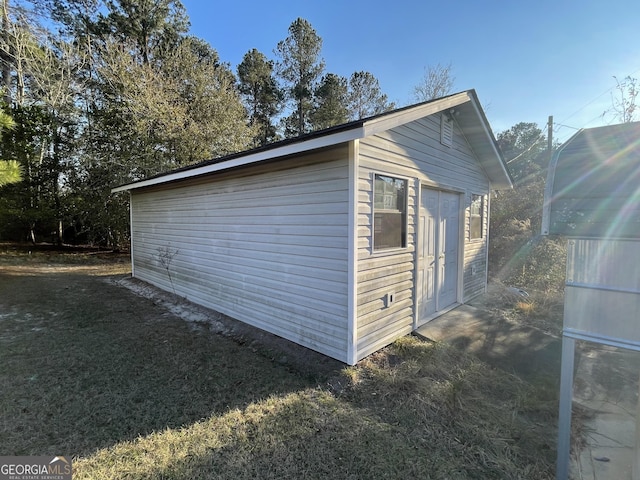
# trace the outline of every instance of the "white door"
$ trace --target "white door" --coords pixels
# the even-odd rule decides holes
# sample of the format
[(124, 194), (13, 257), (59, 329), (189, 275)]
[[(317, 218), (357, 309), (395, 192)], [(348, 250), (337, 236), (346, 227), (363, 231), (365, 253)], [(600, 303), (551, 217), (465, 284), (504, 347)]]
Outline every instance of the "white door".
[(418, 322), (422, 323), (430, 316), (454, 304), (457, 300), (458, 271), (459, 217), (459, 194), (440, 191), (422, 186), (420, 213), (418, 260), (418, 307), (419, 311)]

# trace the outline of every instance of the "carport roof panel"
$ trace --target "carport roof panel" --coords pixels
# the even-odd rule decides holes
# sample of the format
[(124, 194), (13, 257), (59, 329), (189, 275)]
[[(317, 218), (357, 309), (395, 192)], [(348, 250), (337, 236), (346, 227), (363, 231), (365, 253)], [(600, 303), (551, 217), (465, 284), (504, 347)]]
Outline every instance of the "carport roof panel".
[(581, 130), (564, 144), (556, 153), (550, 167), (545, 198), (545, 217), (543, 221), (543, 233), (592, 238), (640, 238), (640, 122), (622, 124)]

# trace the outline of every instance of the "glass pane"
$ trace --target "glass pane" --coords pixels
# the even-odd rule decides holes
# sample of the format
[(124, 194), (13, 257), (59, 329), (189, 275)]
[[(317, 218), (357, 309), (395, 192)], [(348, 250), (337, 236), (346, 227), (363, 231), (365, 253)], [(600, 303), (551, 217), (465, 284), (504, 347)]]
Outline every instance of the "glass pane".
[(374, 232), (373, 237), (374, 249), (402, 248), (406, 246), (406, 221), (407, 181), (391, 177), (380, 175), (376, 175), (374, 185)]
[(470, 226), (470, 237), (473, 239), (481, 238), (482, 236), (482, 230), (481, 217), (472, 215), (470, 221), (471, 219)]
[(374, 249), (396, 248), (404, 247), (404, 216), (401, 212), (393, 213), (390, 212), (386, 213), (376, 213), (375, 218)]
[(481, 215), (482, 203), (482, 196), (478, 195), (472, 195), (471, 210), (471, 214), (474, 215)]
[(483, 195), (472, 195), (472, 199), (470, 207), (470, 239), (477, 239), (482, 238), (483, 218)]

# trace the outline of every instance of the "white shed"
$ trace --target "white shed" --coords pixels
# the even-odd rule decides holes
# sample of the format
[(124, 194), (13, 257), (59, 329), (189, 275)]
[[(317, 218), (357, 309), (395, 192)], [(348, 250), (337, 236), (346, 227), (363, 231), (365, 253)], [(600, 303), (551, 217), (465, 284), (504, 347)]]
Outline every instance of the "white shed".
[[(446, 311), (486, 291), (489, 195), (491, 189), (512, 188), (511, 179), (475, 92), (471, 90), (211, 161), (114, 188), (113, 192), (130, 191), (132, 276), (252, 325), (349, 364), (353, 364)], [(171, 280), (161, 258), (164, 251), (176, 252), (169, 265)]]

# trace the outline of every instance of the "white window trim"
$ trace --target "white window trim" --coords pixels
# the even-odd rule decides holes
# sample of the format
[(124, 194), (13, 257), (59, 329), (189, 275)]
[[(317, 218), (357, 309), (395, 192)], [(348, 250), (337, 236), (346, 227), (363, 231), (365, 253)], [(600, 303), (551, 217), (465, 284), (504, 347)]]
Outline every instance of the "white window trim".
[[(371, 182), (372, 186), (371, 193), (371, 237), (370, 254), (373, 256), (383, 256), (391, 254), (402, 253), (406, 252), (409, 248), (409, 190), (411, 187), (411, 182), (415, 182), (414, 178), (383, 171), (371, 171)], [(389, 177), (400, 180), (406, 181), (407, 189), (405, 200), (405, 246), (378, 250), (375, 249), (375, 242), (374, 238), (375, 232), (375, 180), (377, 175)]]

